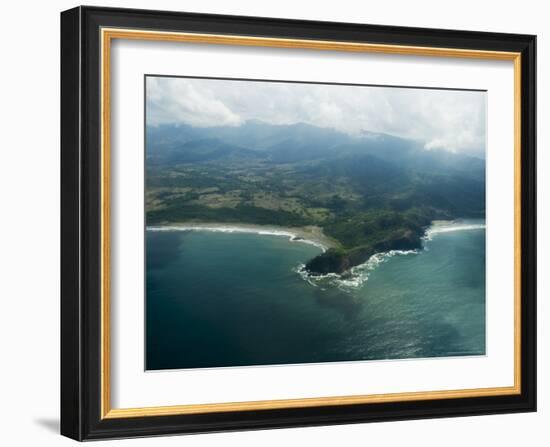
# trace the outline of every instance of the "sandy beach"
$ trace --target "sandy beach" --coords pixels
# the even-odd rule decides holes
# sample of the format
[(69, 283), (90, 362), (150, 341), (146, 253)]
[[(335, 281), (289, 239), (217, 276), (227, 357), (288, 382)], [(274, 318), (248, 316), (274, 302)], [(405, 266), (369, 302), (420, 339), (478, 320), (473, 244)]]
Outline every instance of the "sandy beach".
[(338, 242), (324, 234), (321, 228), (316, 226), (294, 227), (286, 227), (271, 225), (262, 225), (239, 223), (223, 223), (201, 222), (182, 222), (151, 226), (147, 226), (147, 230), (152, 231), (187, 231), (198, 230), (209, 231), (232, 232), (251, 233), (271, 235), (286, 236), (293, 240), (312, 244), (320, 247), (325, 251), (330, 248), (339, 246)]
[(438, 220), (432, 220), (431, 222), (431, 226), (433, 227), (440, 226), (444, 226), (452, 224), (457, 221), (455, 220), (446, 220), (440, 219)]

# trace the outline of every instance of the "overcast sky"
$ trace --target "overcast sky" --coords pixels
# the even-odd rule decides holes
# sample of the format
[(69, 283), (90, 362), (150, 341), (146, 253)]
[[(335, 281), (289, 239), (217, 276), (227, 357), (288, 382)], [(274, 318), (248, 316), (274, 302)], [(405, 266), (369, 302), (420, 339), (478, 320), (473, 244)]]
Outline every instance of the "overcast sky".
[(322, 127), (328, 127), (357, 136), (363, 131), (380, 132), (421, 140), (429, 150), (443, 149), (454, 152), (461, 152), (484, 157), (486, 114), (485, 92), (481, 92), (352, 86), (285, 83), (154, 77), (147, 77), (147, 124), (152, 125), (185, 123), (196, 127), (227, 126), (238, 126), (250, 119), (257, 119), (273, 124), (288, 124), (303, 122)]

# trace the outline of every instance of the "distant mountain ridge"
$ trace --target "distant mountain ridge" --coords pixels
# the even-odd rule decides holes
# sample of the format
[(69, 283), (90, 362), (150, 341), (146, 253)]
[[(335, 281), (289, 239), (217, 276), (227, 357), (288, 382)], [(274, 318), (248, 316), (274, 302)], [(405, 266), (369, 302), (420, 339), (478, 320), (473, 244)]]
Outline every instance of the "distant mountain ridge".
[[(229, 148), (239, 148), (269, 153), (278, 162), (293, 162), (310, 158), (336, 158), (352, 154), (368, 153), (384, 160), (401, 163), (405, 161), (418, 170), (428, 170), (441, 167), (462, 172), (471, 172), (475, 175), (483, 174), (485, 167), (485, 161), (479, 158), (440, 150), (426, 150), (421, 142), (394, 136), (387, 134), (364, 131), (363, 135), (354, 137), (334, 129), (318, 127), (304, 123), (273, 125), (257, 120), (250, 120), (239, 126), (195, 127), (184, 124), (172, 125), (146, 126), (147, 158), (163, 157), (167, 151), (173, 151), (176, 145), (187, 144), (180, 149), (191, 148), (193, 143), (205, 140), (219, 140)], [(172, 162), (168, 156), (166, 162)]]

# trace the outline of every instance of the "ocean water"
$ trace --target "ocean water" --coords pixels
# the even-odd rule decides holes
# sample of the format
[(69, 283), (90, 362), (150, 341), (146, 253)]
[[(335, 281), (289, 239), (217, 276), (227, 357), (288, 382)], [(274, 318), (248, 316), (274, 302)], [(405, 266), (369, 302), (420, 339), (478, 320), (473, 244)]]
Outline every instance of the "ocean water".
[(480, 355), (485, 354), (485, 228), (483, 220), (470, 220), (435, 228), (426, 235), (424, 249), (414, 252), (397, 252), (373, 257), (365, 265), (355, 268), (353, 277), (342, 280), (332, 276), (313, 280), (300, 273), (300, 266), (322, 251), (319, 247), (289, 240), (288, 236), (244, 233), (229, 233), (206, 231), (146, 231), (146, 366), (147, 370), (306, 363)]

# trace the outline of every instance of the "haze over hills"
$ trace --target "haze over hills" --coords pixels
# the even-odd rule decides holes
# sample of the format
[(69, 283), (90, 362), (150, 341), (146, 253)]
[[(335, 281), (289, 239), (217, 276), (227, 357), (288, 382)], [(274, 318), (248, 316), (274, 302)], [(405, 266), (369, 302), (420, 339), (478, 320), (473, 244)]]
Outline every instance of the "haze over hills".
[(200, 127), (166, 124), (146, 127), (146, 208), (148, 225), (190, 221), (262, 224), (289, 226), (318, 226), (335, 241), (335, 246), (309, 263), (306, 268), (313, 274), (333, 272), (342, 273), (379, 251), (419, 248), (424, 230), (432, 220), (465, 217), (483, 217), (485, 212), (485, 161), (479, 158), (438, 150), (425, 150), (423, 142), (401, 138), (387, 134), (364, 131), (358, 136), (307, 124), (275, 125), (256, 120), (249, 120), (239, 126)]

